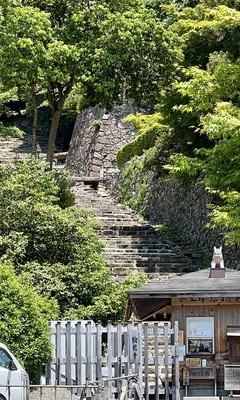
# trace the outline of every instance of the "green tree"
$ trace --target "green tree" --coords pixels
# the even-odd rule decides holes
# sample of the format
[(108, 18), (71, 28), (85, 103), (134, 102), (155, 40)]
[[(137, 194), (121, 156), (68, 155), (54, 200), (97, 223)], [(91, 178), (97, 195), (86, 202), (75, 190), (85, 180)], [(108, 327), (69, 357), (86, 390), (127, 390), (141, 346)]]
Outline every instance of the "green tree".
[(37, 290), (32, 287), (28, 283), (28, 277), (26, 276), (19, 279), (14, 273), (14, 269), (11, 264), (0, 261), (0, 278), (1, 282), (0, 291), (0, 329), (1, 341), (5, 343), (19, 359), (23, 364), (30, 376), (31, 381), (36, 383), (42, 371), (42, 366), (49, 358), (51, 354), (51, 345), (49, 339), (50, 330), (48, 323), (49, 320), (57, 318), (58, 314), (58, 307), (56, 301), (47, 298), (39, 295)]
[(121, 283), (117, 282), (113, 282), (109, 285), (107, 290), (98, 296), (94, 297), (91, 305), (84, 307), (80, 305), (79, 307), (73, 310), (71, 314), (73, 318), (93, 319), (95, 321), (101, 320), (104, 324), (109, 320), (114, 322), (118, 321), (123, 320), (126, 310), (127, 302), (127, 291), (133, 288), (141, 286), (147, 282), (147, 278), (144, 274), (132, 273)]
[[(159, 122), (169, 127), (170, 134), (166, 136), (161, 135), (155, 141), (152, 149), (146, 150), (145, 141), (139, 140), (138, 135), (135, 141), (126, 147), (127, 153), (118, 155), (123, 161), (128, 160), (135, 154), (144, 154), (143, 164), (145, 168), (154, 166), (156, 172), (164, 177), (168, 171), (170, 178), (192, 181), (199, 181), (205, 184), (206, 188), (219, 195), (219, 203), (211, 208), (211, 226), (223, 229), (225, 239), (232, 243), (239, 243), (239, 209), (238, 204), (240, 187), (239, 186), (239, 98), (240, 91), (239, 82), (240, 63), (239, 59), (238, 42), (240, 18), (238, 2), (231, 2), (223, 1), (216, 5), (214, 1), (206, 1), (193, 8), (186, 8), (174, 16), (175, 22), (168, 26), (168, 30), (178, 34), (184, 55), (184, 60), (178, 68), (178, 76), (173, 85), (161, 92), (161, 97), (158, 107)], [(141, 128), (141, 116), (136, 116), (138, 133), (151, 131), (151, 125), (145, 117), (146, 126)], [(154, 115), (148, 119), (153, 122)]]
[[(67, 186), (65, 173), (45, 170), (47, 166), (32, 159), (27, 162), (18, 161), (13, 168), (2, 167), (0, 173), (1, 187), (0, 216), (0, 256), (5, 259), (11, 259), (17, 273), (27, 272), (31, 273), (34, 285), (38, 286), (41, 293), (46, 293), (50, 296), (56, 297), (60, 306), (61, 316), (68, 308), (80, 304), (90, 304), (92, 298), (103, 291), (111, 278), (102, 256), (103, 244), (99, 241), (96, 230), (97, 225), (91, 213), (85, 210), (78, 210), (73, 207), (69, 207), (69, 198), (67, 194), (70, 189), (71, 183)], [(62, 181), (66, 187), (60, 186)]]
[[(16, 78), (11, 82), (17, 85), (17, 70), (21, 70), (20, 78), (20, 85), (27, 83), (28, 89), (32, 94), (36, 109), (36, 92), (38, 85), (43, 88), (52, 111), (52, 121), (49, 139), (47, 161), (52, 162), (55, 142), (60, 118), (66, 101), (75, 84), (80, 85), (83, 94), (91, 104), (101, 102), (109, 105), (125, 96), (134, 98), (140, 105), (151, 106), (158, 96), (161, 86), (169, 84), (174, 73), (174, 63), (182, 56), (178, 49), (177, 36), (173, 33), (169, 34), (158, 19), (156, 11), (145, 4), (144, 0), (135, 0), (130, 3), (126, 2), (83, 2), (63, 1), (59, 7), (59, 1), (43, 2), (29, 0), (17, 6), (6, 7), (2, 27), (1, 52), (1, 63), (6, 82), (8, 73)], [(8, 52), (8, 43), (12, 44)]]
[(180, 13), (179, 13), (177, 22), (171, 26), (171, 30), (179, 35), (183, 39), (182, 46), (185, 58), (184, 64), (188, 67), (196, 65), (197, 66), (201, 66), (205, 68), (208, 62), (210, 53), (223, 51), (229, 53), (235, 60), (239, 55), (237, 43), (239, 38), (240, 13), (236, 9), (230, 8), (224, 5), (220, 5), (217, 7), (208, 7), (202, 4), (198, 4), (195, 8), (186, 8)]
[(0, 48), (0, 78), (3, 84), (6, 89), (17, 88), (17, 93), (19, 98), (27, 99), (30, 98), (32, 103), (34, 112), (32, 128), (32, 153), (36, 155), (38, 107), (37, 93), (41, 90), (44, 77), (43, 74), (43, 68), (46, 64), (46, 59), (45, 54), (47, 45), (51, 39), (51, 27), (48, 14), (37, 9), (31, 7), (9, 6), (5, 6), (4, 10), (3, 19), (1, 23)]
[[(14, 350), (31, 374), (32, 378), (36, 379), (38, 372), (37, 366), (44, 362), (51, 349), (44, 344), (49, 332), (44, 324), (46, 319), (40, 320), (40, 316), (46, 314), (45, 319), (60, 318), (66, 319), (81, 318), (91, 318), (95, 320), (101, 318), (103, 322), (109, 319), (115, 320), (123, 318), (126, 304), (126, 291), (145, 282), (145, 276), (137, 274), (128, 278), (122, 283), (114, 282), (102, 256), (103, 244), (98, 237), (98, 225), (95, 221), (93, 214), (86, 210), (78, 210), (72, 207), (68, 195), (71, 185), (65, 173), (46, 170), (46, 164), (38, 162), (33, 158), (27, 162), (17, 161), (13, 167), (0, 167), (0, 261), (0, 275), (5, 274), (3, 279), (9, 279), (9, 293), (14, 292), (12, 297), (5, 289), (5, 285), (1, 285), (3, 301), (0, 298), (0, 331), (2, 339)], [(34, 322), (27, 332), (32, 337), (28, 340), (25, 332), (28, 328), (35, 309), (38, 304), (39, 309)], [(41, 333), (44, 326), (45, 337)], [(28, 303), (28, 307), (24, 304), (25, 298)], [(25, 292), (24, 301), (20, 299)], [(35, 333), (40, 336), (37, 341)], [(15, 311), (15, 304), (19, 306)], [(26, 319), (22, 317), (27, 313)], [(47, 300), (52, 298), (52, 303)], [(35, 346), (31, 340), (35, 340)]]
[(220, 202), (211, 207), (211, 226), (223, 229), (225, 240), (231, 243), (239, 243), (239, 237), (240, 225), (238, 221), (239, 209), (238, 203), (240, 187), (239, 182), (239, 168), (240, 164), (239, 153), (240, 139), (239, 141), (240, 125), (239, 100), (240, 89), (239, 84), (240, 69), (239, 59), (233, 60), (228, 54), (222, 52), (210, 54), (207, 71), (195, 67), (188, 70), (189, 80), (178, 84), (178, 90), (188, 98), (188, 102), (180, 106), (181, 112), (188, 114), (197, 110), (201, 113), (200, 122), (197, 128), (199, 134), (207, 136), (212, 146), (195, 149), (195, 153), (190, 157), (183, 154), (176, 154), (171, 157), (171, 161), (166, 167), (170, 172), (171, 177), (179, 179), (199, 179), (210, 190), (219, 195)]

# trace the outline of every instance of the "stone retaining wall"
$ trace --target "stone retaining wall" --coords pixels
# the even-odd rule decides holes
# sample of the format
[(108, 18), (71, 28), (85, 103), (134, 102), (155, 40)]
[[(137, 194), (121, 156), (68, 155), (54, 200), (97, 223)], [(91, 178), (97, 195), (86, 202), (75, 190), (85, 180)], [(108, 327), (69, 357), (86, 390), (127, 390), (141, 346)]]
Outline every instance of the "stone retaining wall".
[(208, 205), (216, 203), (218, 199), (216, 196), (206, 191), (202, 184), (186, 184), (176, 181), (166, 181), (159, 179), (155, 179), (150, 173), (149, 178), (149, 186), (148, 197), (145, 204), (144, 209), (150, 219), (150, 223), (163, 223), (173, 232), (175, 236), (179, 236), (182, 242), (186, 241), (194, 244), (197, 250), (202, 253), (206, 266), (209, 266), (212, 256), (214, 246), (222, 246), (224, 259), (226, 267), (233, 267), (240, 268), (240, 247), (236, 245), (234, 246), (229, 246), (224, 243), (222, 232), (211, 228)]
[[(214, 196), (206, 192), (203, 186), (182, 184), (178, 182), (166, 182), (160, 179), (154, 179), (153, 174), (149, 173), (149, 193), (144, 208), (152, 223), (163, 223), (171, 229), (184, 242), (193, 243), (199, 251), (205, 255), (207, 266), (211, 260), (213, 247), (223, 245), (223, 253), (226, 266), (236, 266), (240, 268), (240, 252), (238, 247), (225, 247), (220, 233), (205, 226), (209, 222), (208, 215), (209, 211), (207, 205), (215, 201)], [(77, 118), (67, 158), (67, 167), (76, 174), (81, 175), (100, 177), (104, 176), (106, 185), (113, 191), (113, 195), (116, 196), (117, 190), (121, 184), (121, 176), (115, 162), (116, 151), (135, 137), (130, 124), (123, 121), (123, 117), (134, 111), (128, 103), (123, 106), (117, 107), (110, 114), (99, 107), (90, 107), (82, 112)]]
[(77, 117), (66, 162), (67, 168), (75, 173), (88, 176), (103, 177), (109, 179), (114, 175), (119, 172), (115, 161), (116, 152), (124, 145), (133, 139), (135, 135), (130, 124), (123, 121), (124, 117), (129, 114), (130, 104), (129, 103), (118, 107), (116, 106), (110, 114), (103, 109), (97, 106), (87, 108)]
[(209, 221), (208, 215), (209, 211), (207, 205), (215, 200), (214, 196), (206, 192), (202, 185), (197, 185), (183, 184), (177, 181), (166, 182), (160, 179), (155, 180), (151, 176), (148, 197), (144, 209), (152, 222), (165, 224), (175, 232), (175, 235), (181, 237), (181, 240), (191, 242), (195, 244), (198, 249), (211, 256), (214, 244), (217, 247), (223, 244), (219, 233), (206, 227), (206, 225)]

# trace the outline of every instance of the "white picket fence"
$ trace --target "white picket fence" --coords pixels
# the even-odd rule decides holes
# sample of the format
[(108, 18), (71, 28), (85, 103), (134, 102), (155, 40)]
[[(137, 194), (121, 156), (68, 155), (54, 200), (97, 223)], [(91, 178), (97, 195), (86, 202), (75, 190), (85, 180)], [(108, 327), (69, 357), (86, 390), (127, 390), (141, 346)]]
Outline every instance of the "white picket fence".
[(105, 327), (100, 323), (94, 323), (90, 321), (51, 321), (51, 341), (53, 345), (53, 355), (46, 367), (46, 384), (51, 385), (74, 385), (85, 390), (85, 397), (91, 397), (91, 393), (103, 393), (102, 398), (112, 399), (117, 398), (121, 400), (136, 397), (149, 399), (149, 395), (154, 395), (155, 399), (164, 398), (168, 400), (170, 395), (173, 400), (180, 400), (179, 387), (178, 322), (172, 328), (167, 324), (141, 322), (135, 323), (129, 322), (125, 324), (120, 323), (113, 325), (110, 321)]

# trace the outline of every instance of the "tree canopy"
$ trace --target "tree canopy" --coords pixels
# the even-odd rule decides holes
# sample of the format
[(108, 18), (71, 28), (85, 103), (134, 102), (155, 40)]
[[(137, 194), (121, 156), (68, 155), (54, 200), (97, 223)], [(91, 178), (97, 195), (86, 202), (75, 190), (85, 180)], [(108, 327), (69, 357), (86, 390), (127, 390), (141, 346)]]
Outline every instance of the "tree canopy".
[(48, 320), (55, 319), (92, 318), (104, 321), (110, 318), (114, 321), (123, 317), (126, 300), (126, 289), (145, 281), (144, 277), (140, 275), (133, 276), (123, 283), (115, 283), (105, 262), (102, 253), (104, 244), (99, 240), (96, 222), (92, 213), (87, 210), (75, 208), (71, 190), (72, 183), (66, 171), (51, 171), (46, 169), (47, 164), (33, 158), (26, 162), (16, 161), (12, 167), (0, 166), (0, 269), (1, 280), (0, 301), (0, 331), (2, 340), (8, 344), (22, 361), (35, 382), (41, 370), (41, 364), (49, 358), (51, 349), (49, 339)]
[(138, 105), (149, 108), (153, 106), (158, 97), (160, 88), (172, 81), (176, 64), (181, 57), (178, 44), (178, 36), (173, 32), (169, 33), (160, 21), (155, 7), (151, 7), (151, 3), (141, 0), (127, 2), (107, 1), (87, 2), (62, 1), (60, 7), (58, 1), (49, 2), (29, 0), (27, 1), (7, 2), (3, 9), (1, 24), (0, 51), (0, 79), (7, 88), (17, 87), (19, 96), (30, 96), (34, 107), (33, 136), (33, 154), (36, 146), (38, 95), (39, 91), (44, 96), (52, 110), (52, 119), (48, 145), (47, 161), (52, 163), (55, 144), (60, 118), (66, 101), (76, 84), (88, 104), (101, 104), (110, 106), (126, 97), (134, 99)]
[[(220, 202), (212, 206), (212, 219), (214, 226), (223, 228), (226, 240), (232, 243), (240, 243), (239, 131), (240, 122), (239, 107), (239, 75), (240, 69), (239, 46), (240, 4), (238, 0), (182, 0), (85, 1), (63, 0), (8, 0), (0, 7), (0, 114), (6, 112), (6, 104), (9, 98), (31, 98), (34, 107), (33, 136), (33, 153), (36, 140), (39, 102), (44, 98), (52, 109), (52, 123), (49, 139), (47, 159), (51, 164), (60, 117), (71, 93), (80, 98), (79, 104), (101, 104), (110, 108), (112, 104), (131, 97), (139, 107), (144, 107), (144, 114), (139, 113), (128, 118), (137, 131), (136, 139), (118, 152), (117, 161), (121, 167), (129, 161), (133, 160), (126, 174), (128, 180), (138, 171), (154, 170), (157, 175), (186, 182), (200, 182), (219, 196)], [(39, 346), (45, 346), (46, 336), (33, 325), (29, 340), (27, 334), (30, 319), (24, 322), (20, 310), (18, 314), (14, 307), (21, 300), (23, 284), (29, 301), (29, 319), (35, 307), (34, 296), (40, 305), (38, 317), (42, 328), (46, 323), (41, 310), (48, 309), (47, 317), (70, 318), (117, 319), (122, 316), (127, 288), (141, 284), (143, 277), (131, 277), (122, 284), (113, 282), (102, 256), (103, 243), (99, 241), (93, 216), (87, 211), (74, 209), (69, 178), (64, 172), (48, 171), (46, 166), (33, 159), (27, 163), (19, 162), (9, 168), (0, 165), (0, 272), (14, 298), (13, 314), (17, 313), (16, 328), (11, 336), (7, 329), (13, 325), (14, 316), (0, 324), (3, 339), (16, 345), (16, 351), (26, 365), (33, 371), (40, 359), (28, 360), (24, 345), (22, 354), (14, 339), (19, 330), (27, 339), (33, 352), (37, 351), (33, 343), (37, 334), (41, 337)], [(128, 197), (129, 204), (138, 207), (146, 192), (146, 181), (141, 180), (141, 192), (134, 198)], [(2, 311), (10, 306), (2, 293)], [(140, 165), (136, 156), (141, 156), (145, 163)], [(46, 355), (50, 349), (46, 346)]]
[(0, 328), (1, 341), (8, 345), (24, 365), (29, 373), (31, 381), (36, 381), (42, 371), (42, 365), (49, 357), (51, 353), (51, 344), (49, 338), (50, 332), (48, 322), (49, 320), (57, 318), (58, 314), (58, 309), (57, 302), (53, 299), (51, 300), (43, 296), (39, 295), (38, 291), (29, 284), (27, 274), (20, 279), (17, 278), (12, 265), (8, 262), (0, 261), (0, 278), (1, 282), (0, 291), (0, 313), (1, 317)]
[[(138, 135), (134, 141), (126, 146), (118, 153), (117, 158), (119, 165), (142, 153), (144, 157), (145, 169), (154, 167), (157, 174), (173, 179), (177, 179), (190, 182), (201, 182), (210, 190), (217, 194), (221, 200), (218, 205), (212, 205), (211, 217), (213, 226), (223, 228), (225, 240), (231, 243), (239, 243), (240, 233), (240, 225), (238, 221), (239, 209), (238, 203), (239, 195), (239, 159), (238, 155), (239, 139), (239, 58), (238, 40), (240, 19), (238, 2), (223, 1), (217, 4), (213, 1), (202, 1), (194, 7), (187, 7), (175, 13), (171, 23), (168, 27), (168, 31), (178, 35), (184, 57), (178, 65), (177, 76), (172, 85), (162, 90), (160, 100), (157, 106), (158, 114), (150, 116), (138, 116), (132, 117)], [(144, 126), (140, 123), (142, 118)]]

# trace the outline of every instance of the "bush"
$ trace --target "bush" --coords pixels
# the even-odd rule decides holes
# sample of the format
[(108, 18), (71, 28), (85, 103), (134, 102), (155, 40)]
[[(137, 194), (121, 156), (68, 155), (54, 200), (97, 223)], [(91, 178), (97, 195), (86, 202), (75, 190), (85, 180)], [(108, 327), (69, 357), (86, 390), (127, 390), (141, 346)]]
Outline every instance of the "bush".
[(26, 275), (20, 279), (15, 275), (13, 266), (9, 263), (0, 262), (0, 314), (1, 318), (0, 327), (0, 331), (1, 341), (5, 343), (23, 364), (30, 376), (31, 382), (37, 382), (42, 370), (42, 366), (49, 358), (51, 354), (51, 344), (49, 338), (50, 331), (48, 321), (54, 319), (58, 316), (58, 307), (56, 301), (47, 299), (47, 298), (39, 295), (37, 291), (28, 284), (28, 278)]

